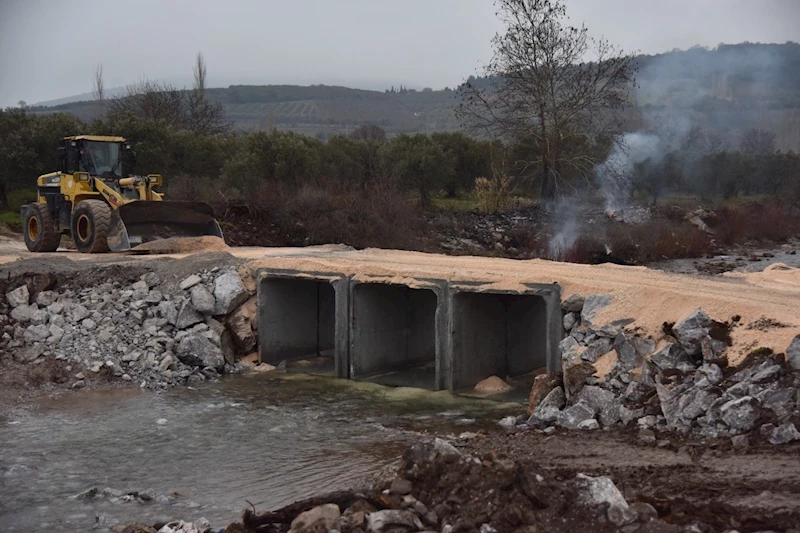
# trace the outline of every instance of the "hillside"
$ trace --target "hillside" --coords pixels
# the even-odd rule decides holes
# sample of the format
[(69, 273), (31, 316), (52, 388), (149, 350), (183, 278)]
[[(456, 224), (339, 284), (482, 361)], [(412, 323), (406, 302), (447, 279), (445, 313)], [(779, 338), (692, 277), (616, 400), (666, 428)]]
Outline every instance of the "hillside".
[[(756, 127), (776, 132), (778, 148), (800, 151), (800, 43), (775, 44), (743, 43), (709, 49), (698, 47), (692, 49), (636, 58), (639, 69), (634, 97), (636, 104), (631, 115), (631, 129), (640, 128), (664, 115), (685, 117), (687, 122), (731, 137), (731, 144), (743, 130)], [(454, 90), (384, 92), (323, 85), (305, 86), (281, 85), (250, 86), (234, 85), (208, 90), (209, 98), (222, 104), (227, 115), (239, 132), (276, 128), (296, 131), (323, 138), (336, 134), (345, 133), (362, 124), (378, 124), (390, 134), (409, 132), (428, 132), (459, 129), (460, 125), (452, 114), (458, 95)], [(88, 122), (100, 115), (98, 102), (82, 101), (50, 107), (31, 107), (33, 113), (68, 112)], [(488, 85), (487, 79), (470, 77), (471, 82)]]
[[(390, 133), (433, 132), (459, 129), (459, 125), (452, 113), (456, 100), (456, 92), (451, 90), (383, 92), (322, 85), (306, 86), (253, 86), (235, 85), (227, 88), (213, 88), (206, 91), (210, 100), (222, 103), (225, 111), (237, 131), (267, 130), (274, 128), (297, 131), (313, 136), (326, 136), (346, 132), (364, 124), (377, 124)], [(48, 107), (32, 107), (28, 110), (33, 113), (67, 112), (85, 121), (90, 121), (100, 116), (101, 108), (97, 101), (83, 101)]]

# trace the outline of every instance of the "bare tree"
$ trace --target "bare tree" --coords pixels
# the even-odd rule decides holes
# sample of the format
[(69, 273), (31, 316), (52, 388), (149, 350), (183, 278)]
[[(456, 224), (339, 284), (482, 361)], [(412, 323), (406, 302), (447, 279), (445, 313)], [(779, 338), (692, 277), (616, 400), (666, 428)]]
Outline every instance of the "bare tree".
[(187, 96), (186, 115), (187, 129), (199, 134), (215, 134), (228, 131), (232, 128), (232, 124), (226, 120), (223, 106), (218, 102), (211, 102), (207, 99), (206, 90), (206, 64), (202, 52), (198, 52), (193, 70), (194, 76), (194, 88)]
[(362, 140), (368, 140), (382, 142), (386, 140), (386, 132), (380, 126), (369, 124), (371, 125), (364, 125), (360, 126), (350, 133), (350, 137), (353, 139)]
[(568, 23), (564, 0), (497, 0), (498, 15), (507, 28), (493, 39), (494, 56), (484, 70), (485, 84), (467, 82), (461, 89), (462, 100), (456, 112), (466, 126), (475, 131), (526, 145), (530, 154), (521, 161), (523, 170), (534, 168), (541, 179), (541, 194), (544, 199), (553, 199), (565, 183), (565, 173), (572, 171), (588, 177), (595, 165), (595, 145), (599, 140), (607, 146), (622, 130), (622, 110), (627, 102), (634, 72), (633, 56), (624, 54), (604, 40), (590, 39), (585, 27), (573, 27)]
[(195, 66), (193, 67), (194, 81), (195, 83), (194, 90), (204, 96), (206, 84), (206, 66), (202, 52), (197, 53)]
[(154, 82), (143, 77), (138, 83), (126, 86), (124, 94), (109, 101), (109, 110), (111, 114), (131, 114), (144, 120), (163, 121), (176, 127), (182, 128), (186, 125), (184, 109), (184, 92), (166, 83)]
[(96, 68), (93, 79), (93, 88), (92, 93), (95, 99), (103, 103), (105, 99), (105, 95), (103, 75), (103, 67), (99, 62)]
[(767, 130), (756, 128), (748, 129), (742, 136), (740, 146), (742, 151), (757, 154), (767, 154), (776, 152), (776, 133)]
[(115, 114), (131, 114), (145, 120), (162, 121), (176, 128), (189, 130), (200, 135), (210, 135), (230, 131), (232, 125), (226, 118), (222, 105), (217, 102), (211, 102), (207, 99), (206, 82), (206, 66), (202, 53), (198, 53), (196, 63), (193, 68), (195, 80), (194, 88), (190, 90), (180, 90), (169, 84), (151, 81), (146, 78), (134, 85), (127, 86), (124, 95), (110, 101), (110, 113)]

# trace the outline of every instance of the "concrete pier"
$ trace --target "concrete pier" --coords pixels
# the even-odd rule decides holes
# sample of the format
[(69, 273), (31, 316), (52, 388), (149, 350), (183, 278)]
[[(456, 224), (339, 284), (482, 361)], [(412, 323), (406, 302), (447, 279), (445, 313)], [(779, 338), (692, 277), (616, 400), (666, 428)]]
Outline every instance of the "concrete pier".
[(525, 284), (513, 289), (499, 289), (480, 283), (459, 283), (444, 279), (397, 278), (389, 276), (356, 276), (345, 271), (318, 272), (268, 269), (260, 269), (258, 283), (260, 359), (274, 365), (284, 360), (313, 357), (333, 353), (336, 377), (374, 381), (394, 385), (411, 385), (403, 381), (413, 375), (413, 384), (434, 390), (462, 391), (491, 375), (507, 378), (525, 375), (542, 366), (554, 372), (559, 366), (558, 345), (561, 335), (560, 287), (556, 284)]

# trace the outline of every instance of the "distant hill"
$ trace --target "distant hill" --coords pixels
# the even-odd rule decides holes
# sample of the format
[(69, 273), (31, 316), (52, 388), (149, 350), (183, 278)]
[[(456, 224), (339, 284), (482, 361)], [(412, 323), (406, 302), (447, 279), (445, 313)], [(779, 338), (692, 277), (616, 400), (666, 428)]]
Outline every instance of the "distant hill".
[[(744, 129), (756, 127), (774, 131), (778, 136), (778, 147), (800, 151), (800, 43), (774, 44), (744, 43), (734, 45), (720, 45), (713, 49), (698, 47), (636, 58), (639, 69), (635, 93), (636, 105), (630, 122), (632, 129), (645, 127), (648, 120), (665, 115), (685, 117), (687, 122), (729, 136), (731, 146)], [(458, 94), (452, 90), (392, 91), (385, 92), (324, 85), (301, 86), (291, 85), (271, 85), (263, 86), (233, 85), (226, 88), (208, 89), (209, 98), (222, 104), (227, 115), (239, 132), (277, 128), (297, 131), (313, 136), (324, 137), (347, 132), (362, 124), (377, 124), (391, 134), (406, 132), (429, 132), (459, 129), (460, 125), (453, 114)], [(29, 108), (34, 113), (67, 112), (89, 122), (101, 114), (97, 101), (78, 101), (54, 106)], [(469, 81), (485, 85), (488, 80), (471, 77)]]
[[(227, 88), (207, 88), (208, 98), (223, 105), (226, 114), (238, 131), (251, 131), (275, 128), (298, 131), (313, 136), (327, 136), (346, 132), (364, 124), (377, 124), (390, 133), (447, 131), (460, 128), (452, 112), (456, 99), (456, 92), (452, 90), (408, 90), (383, 92), (322, 85), (304, 86), (282, 85), (254, 86), (234, 85)], [(102, 111), (99, 102), (90, 100), (51, 106), (33, 106), (28, 109), (33, 113), (66, 112), (88, 122), (100, 116)]]

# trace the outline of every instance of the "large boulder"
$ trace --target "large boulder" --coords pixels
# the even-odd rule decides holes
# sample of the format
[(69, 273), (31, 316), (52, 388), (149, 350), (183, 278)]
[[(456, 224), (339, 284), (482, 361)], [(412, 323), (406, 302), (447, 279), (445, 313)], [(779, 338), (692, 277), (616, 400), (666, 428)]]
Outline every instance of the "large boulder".
[[(39, 325), (46, 324), (49, 319), (49, 315), (47, 311), (42, 309), (36, 309), (31, 312), (30, 319), (31, 325)], [(31, 307), (36, 307), (34, 306), (28, 306)]]
[(581, 400), (559, 413), (556, 420), (556, 425), (566, 429), (579, 429), (579, 425), (586, 420), (594, 419), (595, 411), (587, 402)]
[(651, 362), (657, 366), (660, 370), (669, 370), (673, 369), (690, 370), (694, 367), (690, 358), (681, 346), (675, 343), (668, 343), (651, 357)]
[(216, 300), (215, 305), (214, 315), (226, 315), (230, 313), (247, 300), (250, 296), (239, 275), (235, 272), (226, 272), (218, 277), (215, 281), (213, 294)]
[(192, 304), (196, 311), (205, 315), (210, 315), (214, 313), (216, 301), (214, 296), (203, 284), (199, 284), (192, 287), (190, 291), (191, 300)]
[(424, 528), (422, 523), (418, 516), (413, 512), (408, 510), (398, 510), (386, 509), (373, 512), (368, 515), (368, 531), (375, 533), (383, 533), (403, 531), (422, 531)]
[(584, 307), (585, 299), (582, 295), (578, 293), (574, 293), (564, 300), (561, 305), (563, 310), (569, 313), (580, 313)]
[(564, 361), (562, 365), (564, 386), (567, 399), (570, 400), (577, 395), (584, 386), (587, 378), (593, 375), (597, 370), (591, 363), (582, 361), (573, 364), (568, 361)]
[(252, 297), (248, 301), (233, 312), (228, 319), (228, 325), (232, 335), (234, 342), (239, 350), (244, 353), (250, 352), (255, 348), (256, 342), (256, 335), (255, 331), (257, 307), (257, 297)]
[(728, 426), (735, 430), (742, 431), (749, 431), (755, 426), (761, 414), (761, 410), (754, 398), (748, 396), (737, 399), (728, 401), (720, 407), (721, 418)]
[(578, 320), (578, 315), (573, 312), (569, 312), (564, 315), (562, 321), (563, 329), (566, 331), (570, 331), (577, 324)]
[(319, 531), (327, 531), (339, 529), (340, 509), (336, 504), (325, 504), (311, 509), (300, 514), (291, 522), (291, 533), (313, 533)]
[(550, 393), (557, 385), (558, 387), (559, 380), (555, 375), (547, 373), (549, 374), (542, 374), (535, 377), (529, 397), (528, 415), (533, 414), (537, 407)]
[(600, 357), (611, 351), (614, 346), (614, 341), (607, 337), (600, 337), (589, 345), (587, 349), (581, 354), (581, 359), (594, 363)]
[(620, 418), (619, 403), (614, 393), (596, 386), (586, 385), (580, 392), (577, 397), (579, 401), (583, 401), (597, 413), (599, 420), (605, 428), (618, 422)]
[(47, 307), (55, 303), (58, 296), (58, 293), (54, 291), (42, 291), (36, 295), (35, 300), (36, 304), (41, 307)]
[(203, 316), (196, 311), (190, 301), (185, 301), (177, 315), (176, 324), (177, 329), (185, 329), (199, 323), (203, 322)]
[(23, 336), (26, 342), (40, 342), (46, 340), (50, 335), (49, 328), (43, 324), (33, 325), (29, 326), (25, 331)]
[(607, 515), (610, 522), (617, 526), (621, 527), (636, 521), (639, 514), (631, 508), (621, 493), (610, 478), (604, 476), (593, 477), (582, 474), (578, 474), (575, 479), (575, 483), (578, 489), (578, 497), (586, 504), (596, 506), (607, 505)]
[(6, 299), (9, 304), (12, 308), (16, 308), (23, 305), (29, 305), (30, 301), (30, 294), (27, 285), (23, 285), (7, 293), (6, 294)]
[(187, 290), (202, 282), (202, 279), (199, 275), (193, 274), (181, 281), (179, 285), (180, 289)]
[(156, 315), (164, 319), (168, 324), (173, 325), (177, 325), (178, 314), (178, 310), (174, 302), (165, 300), (160, 302), (156, 308)]
[(769, 442), (776, 445), (789, 443), (793, 441), (800, 440), (800, 433), (793, 423), (786, 423), (773, 429), (770, 433), (768, 437)]
[(203, 368), (210, 367), (220, 371), (224, 368), (225, 362), (224, 356), (222, 350), (203, 335), (198, 333), (191, 333), (184, 336), (179, 343), (177, 350), (177, 357), (185, 364)]
[(797, 335), (792, 341), (786, 351), (786, 359), (791, 368), (795, 370), (800, 370), (800, 335)]
[(154, 272), (147, 272), (139, 278), (146, 283), (151, 290), (154, 287), (158, 286), (161, 282), (160, 276)]
[(12, 319), (18, 322), (23, 323), (29, 322), (31, 320), (33, 312), (38, 310), (38, 307), (35, 305), (21, 305), (12, 309), (10, 314)]
[(677, 385), (673, 384), (666, 385), (656, 381), (656, 389), (661, 409), (668, 426), (673, 429), (686, 430), (685, 426), (681, 417), (680, 400), (683, 394), (687, 392), (690, 387), (690, 384), (681, 384)]
[(695, 355), (700, 354), (702, 350), (701, 341), (708, 336), (709, 331), (713, 324), (713, 322), (701, 309), (697, 309), (684, 319), (673, 326), (672, 331), (676, 338), (689, 355)]
[(45, 347), (42, 345), (34, 345), (19, 349), (14, 352), (14, 357), (15, 361), (25, 364), (27, 363), (31, 363), (41, 356), (45, 352)]
[(90, 315), (89, 310), (84, 306), (80, 304), (77, 304), (71, 307), (71, 321), (77, 323), (82, 321)]
[(581, 311), (581, 322), (586, 325), (591, 325), (593, 320), (596, 318), (600, 311), (611, 303), (613, 297), (609, 294), (594, 294), (586, 297)]
[(539, 402), (528, 421), (528, 425), (535, 426), (545, 425), (553, 422), (557, 419), (561, 409), (564, 407), (566, 400), (564, 391), (560, 386), (556, 386), (546, 395), (544, 399)]
[(592, 505), (598, 505), (607, 504), (611, 507), (628, 508), (628, 504), (622, 494), (610, 478), (603, 476), (593, 477), (580, 473), (576, 477), (575, 481), (580, 490), (579, 493), (581, 499), (586, 503)]

